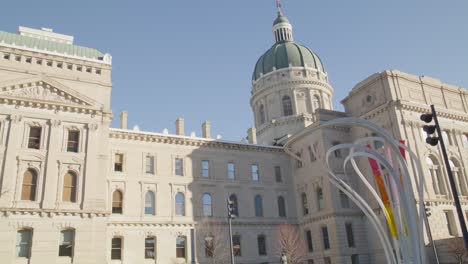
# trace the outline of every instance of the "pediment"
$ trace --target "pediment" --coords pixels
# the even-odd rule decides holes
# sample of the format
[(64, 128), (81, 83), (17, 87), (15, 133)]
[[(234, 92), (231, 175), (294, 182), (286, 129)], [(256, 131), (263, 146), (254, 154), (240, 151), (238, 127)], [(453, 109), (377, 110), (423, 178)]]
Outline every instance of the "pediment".
[(80, 107), (100, 107), (100, 104), (94, 100), (71, 89), (55, 81), (44, 77), (39, 78), (23, 79), (12, 81), (9, 83), (0, 84), (0, 98), (9, 99), (16, 99), (25, 101), (40, 102), (52, 104), (58, 104), (63, 106)]

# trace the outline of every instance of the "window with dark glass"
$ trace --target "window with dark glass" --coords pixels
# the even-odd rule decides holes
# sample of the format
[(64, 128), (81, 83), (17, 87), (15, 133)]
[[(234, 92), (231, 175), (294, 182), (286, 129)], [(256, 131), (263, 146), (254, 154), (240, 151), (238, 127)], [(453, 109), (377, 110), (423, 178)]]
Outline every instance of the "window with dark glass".
[(325, 257), (324, 260), (324, 264), (332, 264), (331, 259), (330, 257)]
[(355, 254), (351, 255), (351, 264), (359, 264), (359, 255)]
[(232, 239), (233, 241), (233, 246), (234, 256), (241, 256), (241, 237), (238, 235), (233, 235)]
[(18, 230), (17, 232), (16, 245), (16, 257), (21, 258), (30, 258), (31, 249), (32, 243), (32, 230), (28, 229), (24, 229), (22, 230)]
[(276, 182), (280, 183), (281, 181), (282, 183), (282, 178), (281, 167), (279, 166), (275, 166), (274, 168), (275, 172), (275, 176)]
[(296, 168), (302, 168), (303, 166), (302, 160), (301, 157), (302, 156), (301, 152), (297, 152), (296, 155), (297, 156), (296, 161)]
[(258, 250), (258, 254), (261, 256), (267, 255), (266, 244), (266, 237), (263, 235), (259, 235), (257, 238)]
[(183, 160), (180, 158), (176, 158), (175, 161), (175, 175), (178, 176), (183, 176)]
[(156, 259), (156, 238), (154, 237), (149, 237), (145, 238), (145, 259)]
[(301, 211), (303, 211), (303, 215), (307, 215), (309, 214), (309, 210), (307, 197), (306, 193), (303, 192), (301, 195), (302, 205), (303, 210)]
[(318, 210), (322, 210), (324, 207), (324, 201), (323, 192), (322, 188), (317, 188), (316, 194), (317, 196), (317, 200)]
[(256, 195), (254, 199), (255, 207), (255, 216), (258, 217), (263, 217), (263, 204), (262, 197), (260, 195)]
[(62, 230), (60, 234), (59, 251), (59, 256), (62, 256), (73, 257), (73, 253), (74, 239), (75, 234), (74, 230), (69, 229), (67, 230)]
[(33, 126), (34, 127), (30, 127), (28, 143), (28, 148), (33, 149), (40, 149), (40, 146), (42, 129), (41, 127), (37, 127)]
[(279, 217), (286, 217), (286, 209), (284, 197), (280, 196), (278, 198), (278, 213)]
[(78, 152), (80, 132), (78, 131), (73, 130), (69, 130), (68, 133), (67, 148), (67, 152)]
[(312, 161), (313, 163), (316, 159), (315, 153), (314, 150), (315, 152), (314, 146), (308, 146), (309, 155), (311, 163)]
[(353, 227), (351, 223), (346, 223), (345, 226), (347, 239), (348, 245), (348, 247), (355, 247), (355, 244), (353, 231)]
[(122, 258), (122, 238), (117, 237), (113, 237), (111, 243), (111, 259), (114, 260), (121, 260)]
[(176, 257), (179, 258), (186, 258), (186, 237), (182, 236), (178, 236), (176, 242)]
[(113, 192), (112, 207), (112, 213), (115, 214), (122, 214), (123, 196), (121, 191), (117, 190)]
[(259, 124), (261, 125), (265, 123), (265, 111), (263, 103), (261, 106), (260, 104), (259, 111)]
[(74, 172), (69, 171), (64, 175), (63, 188), (62, 201), (67, 202), (76, 202), (76, 198), (77, 178)]
[(285, 116), (289, 116), (293, 115), (293, 112), (291, 98), (287, 95), (282, 98), (283, 111), (283, 115)]
[(321, 228), (322, 232), (323, 243), (324, 249), (330, 249), (330, 244), (329, 239), (328, 228), (325, 226)]
[(37, 179), (37, 172), (31, 169), (27, 169), (29, 170), (26, 170), (23, 176), (23, 180), (21, 196), (21, 200), (24, 200), (35, 201), (36, 197)]
[(313, 252), (313, 246), (312, 235), (310, 230), (307, 230), (306, 233), (306, 238), (308, 250), (309, 252)]
[(117, 153), (115, 154), (114, 167), (114, 171), (118, 172), (122, 172), (123, 170), (123, 160), (124, 158), (122, 153)]
[(207, 160), (203, 160), (202, 163), (202, 177), (207, 178), (209, 177), (209, 161)]

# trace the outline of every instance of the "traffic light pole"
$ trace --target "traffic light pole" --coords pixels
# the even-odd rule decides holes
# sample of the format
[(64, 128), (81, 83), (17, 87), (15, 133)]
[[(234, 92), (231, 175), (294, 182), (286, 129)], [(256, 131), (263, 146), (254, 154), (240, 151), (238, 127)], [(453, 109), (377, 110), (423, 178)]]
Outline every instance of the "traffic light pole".
[(468, 250), (468, 233), (459, 198), (452, 172), (444, 142), (442, 134), (437, 117), (436, 111), (434, 105), (431, 105), (431, 109), (435, 124), (436, 129), (438, 134), (441, 148), (450, 184), (459, 220), (465, 245), (466, 250)]
[(234, 259), (233, 245), (232, 232), (232, 227), (233, 209), (233, 203), (228, 197), (227, 202), (228, 222), (229, 228), (229, 232), (230, 250), (231, 264), (235, 264)]

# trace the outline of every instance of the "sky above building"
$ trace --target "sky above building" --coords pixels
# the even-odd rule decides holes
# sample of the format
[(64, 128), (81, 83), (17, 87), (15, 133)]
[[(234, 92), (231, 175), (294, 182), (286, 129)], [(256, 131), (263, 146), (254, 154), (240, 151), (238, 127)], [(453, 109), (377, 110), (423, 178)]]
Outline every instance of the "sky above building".
[[(16, 0), (3, 2), (0, 20), (0, 31), (17, 32), (19, 25), (37, 28), (44, 27), (51, 28), (56, 32), (75, 36), (75, 44), (96, 48), (113, 56), (113, 73), (112, 108), (114, 115), (113, 127), (117, 127), (120, 110), (129, 111), (129, 127), (137, 125), (144, 131), (161, 132), (165, 127), (174, 134), (176, 117), (185, 117), (187, 135), (192, 131), (201, 136), (201, 122), (211, 120), (213, 135), (221, 134), (224, 139), (239, 140), (245, 137), (247, 129), (253, 125), (253, 118), (249, 104), (252, 72), (257, 60), (274, 42), (271, 30), (276, 14), (275, 0), (200, 0), (142, 1), (90, 0), (74, 1), (53, 0), (31, 1)], [(321, 57), (334, 90), (334, 110), (344, 110), (340, 102), (357, 83), (374, 73), (389, 69), (396, 69), (413, 74), (431, 76), (456, 86), (468, 87), (468, 0), (443, 1), (437, 0), (400, 0), (386, 1), (364, 0), (347, 1), (339, 0), (316, 1), (308, 0), (283, 0), (283, 11), (293, 25), (295, 41), (312, 49)]]

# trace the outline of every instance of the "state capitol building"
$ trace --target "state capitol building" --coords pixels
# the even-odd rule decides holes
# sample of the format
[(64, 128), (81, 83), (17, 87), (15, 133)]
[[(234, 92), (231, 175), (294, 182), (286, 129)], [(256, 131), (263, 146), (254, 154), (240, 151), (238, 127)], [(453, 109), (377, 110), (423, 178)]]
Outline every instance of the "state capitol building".
[[(234, 201), (237, 217), (233, 221), (233, 237), (235, 259), (238, 264), (280, 264), (277, 231), (279, 226), (286, 223), (296, 226), (305, 243), (307, 264), (357, 264), (384, 263), (383, 251), (373, 229), (362, 212), (341, 192), (329, 183), (323, 164), (324, 154), (331, 146), (368, 136), (368, 131), (361, 128), (342, 126), (311, 131), (314, 127), (336, 118), (351, 116), (371, 120), (387, 130), (398, 140), (405, 140), (421, 161), (425, 173), (424, 200), (431, 213), (429, 220), (434, 240), (453, 238), (461, 234), (440, 148), (427, 145), (419, 116), (429, 111), (430, 103), (437, 107), (463, 209), (468, 213), (468, 93), (466, 89), (426, 76), (417, 76), (395, 70), (388, 70), (374, 74), (357, 84), (342, 101), (344, 112), (333, 111), (332, 102), (334, 90), (329, 81), (324, 62), (310, 49), (294, 41), (292, 24), (280, 11), (273, 24), (274, 44), (258, 60), (253, 69), (250, 103), (255, 125), (248, 131), (248, 142), (235, 142), (212, 138), (209, 121), (202, 124), (202, 137), (187, 136), (184, 131), (184, 119), (176, 119), (176, 134), (147, 132), (127, 128), (127, 112), (120, 113), (120, 128), (109, 127), (114, 115), (111, 110), (112, 57), (95, 49), (75, 45), (73, 37), (56, 33), (51, 30), (20, 27), (18, 33), (0, 32), (0, 263), (129, 264), (213, 263), (214, 236), (223, 236), (227, 241), (226, 199)], [(357, 179), (343, 172), (342, 164), (347, 152), (334, 151), (331, 164), (347, 183), (370, 197)]]

